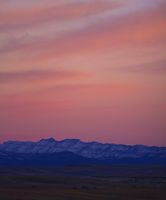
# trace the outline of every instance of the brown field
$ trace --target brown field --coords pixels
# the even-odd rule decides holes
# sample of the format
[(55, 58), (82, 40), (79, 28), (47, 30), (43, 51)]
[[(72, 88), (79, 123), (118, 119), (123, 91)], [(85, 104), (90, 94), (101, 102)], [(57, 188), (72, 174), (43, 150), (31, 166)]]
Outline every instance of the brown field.
[(0, 199), (3, 200), (166, 200), (166, 178), (140, 177), (135, 178), (105, 177), (94, 177), (60, 176), (32, 175), (4, 175), (0, 174)]

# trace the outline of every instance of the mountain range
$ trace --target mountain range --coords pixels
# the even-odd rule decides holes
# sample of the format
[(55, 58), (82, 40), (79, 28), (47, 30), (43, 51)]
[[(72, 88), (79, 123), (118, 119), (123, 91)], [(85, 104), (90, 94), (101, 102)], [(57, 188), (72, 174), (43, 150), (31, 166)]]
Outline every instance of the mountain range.
[(60, 141), (58, 141), (53, 138), (49, 138), (47, 139), (42, 139), (36, 142), (26, 141), (28, 142), (16, 141), (7, 141), (0, 145), (0, 165), (4, 166), (5, 165), (23, 165), (27, 166), (34, 165), (45, 166), (64, 165), (87, 164), (94, 164), (127, 163), (155, 163), (166, 164), (166, 147), (162, 147), (139, 145), (130, 145), (116, 144), (93, 142), (83, 142), (78, 139), (67, 139)]

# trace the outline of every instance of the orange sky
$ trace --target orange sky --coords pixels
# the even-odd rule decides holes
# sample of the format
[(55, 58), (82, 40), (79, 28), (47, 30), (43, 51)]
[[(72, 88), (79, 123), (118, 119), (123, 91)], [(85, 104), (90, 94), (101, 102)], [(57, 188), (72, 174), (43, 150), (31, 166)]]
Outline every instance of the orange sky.
[(165, 0), (60, 0), (53, 1), (45, 0), (30, 0), (26, 1), (16, 0), (0, 0), (0, 112), (0, 141), (11, 139), (34, 140), (44, 137), (55, 137), (55, 139), (72, 138), (79, 138), (86, 141), (96, 140), (103, 142), (156, 145), (166, 145), (166, 127), (165, 123), (166, 115), (166, 6)]

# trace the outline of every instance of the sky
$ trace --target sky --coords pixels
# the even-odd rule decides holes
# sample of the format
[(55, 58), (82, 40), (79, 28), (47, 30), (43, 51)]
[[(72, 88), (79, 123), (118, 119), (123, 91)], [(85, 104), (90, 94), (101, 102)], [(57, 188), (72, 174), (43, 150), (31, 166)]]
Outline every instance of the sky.
[(7, 140), (37, 140), (41, 138), (53, 137), (58, 140), (66, 138), (78, 138), (84, 141), (96, 141), (114, 143), (155, 145), (166, 146), (166, 17), (166, 0), (160, 0), (34, 0), (0, 0), (0, 142)]

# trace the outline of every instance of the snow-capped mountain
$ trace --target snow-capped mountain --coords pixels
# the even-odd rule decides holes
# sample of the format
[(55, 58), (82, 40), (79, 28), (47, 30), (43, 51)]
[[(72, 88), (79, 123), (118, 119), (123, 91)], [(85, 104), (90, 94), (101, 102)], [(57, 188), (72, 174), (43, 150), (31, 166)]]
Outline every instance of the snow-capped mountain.
[[(148, 158), (160, 158), (166, 160), (166, 147), (158, 147), (152, 146), (152, 147), (141, 145), (136, 145), (130, 146), (132, 145), (110, 144), (104, 144), (96, 142), (82, 142), (81, 140), (77, 139), (67, 139), (60, 141), (58, 141), (53, 138), (50, 138), (46, 139), (41, 139), (40, 141), (34, 142), (9, 141), (5, 142), (2, 144), (0, 144), (0, 152), (15, 153), (20, 154), (46, 154), (62, 152), (71, 152), (75, 154), (83, 157), (101, 160), (118, 159), (124, 159), (129, 158), (133, 159)], [(0, 158), (1, 156), (2, 153), (0, 153)]]

